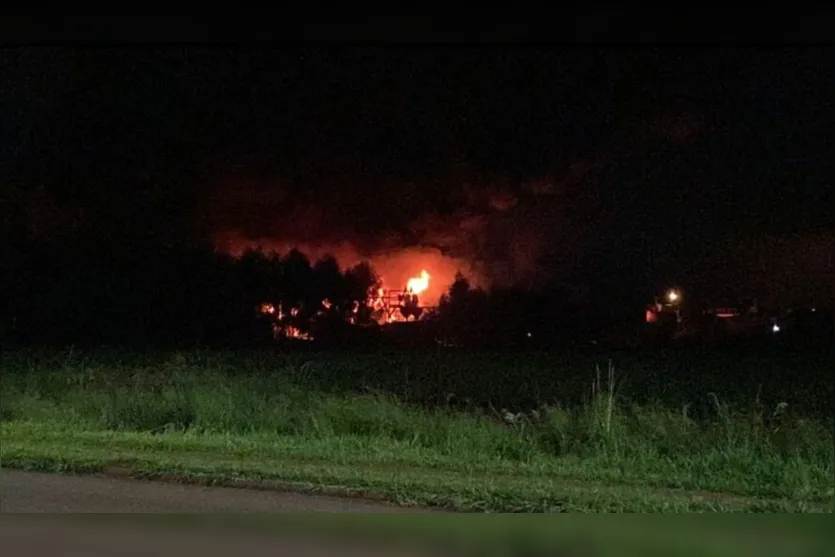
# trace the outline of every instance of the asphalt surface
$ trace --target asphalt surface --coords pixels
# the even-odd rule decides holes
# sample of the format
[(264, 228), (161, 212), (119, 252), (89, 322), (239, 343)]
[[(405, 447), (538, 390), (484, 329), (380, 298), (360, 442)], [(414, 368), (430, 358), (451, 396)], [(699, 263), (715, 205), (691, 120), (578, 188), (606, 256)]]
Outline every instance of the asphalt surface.
[(165, 483), (99, 476), (58, 475), (0, 469), (0, 513), (147, 513), (284, 512), (373, 513), (415, 512), (415, 510), (368, 500), (297, 493), (237, 488), (211, 487)]
[(0, 522), (0, 537), (4, 557), (53, 557), (59, 555), (63, 557), (144, 557), (197, 555), (201, 557), (228, 557), (236, 555), (251, 557), (273, 557), (285, 555), (295, 557), (389, 557), (417, 557), (431, 554), (406, 547), (393, 547), (387, 544), (363, 542), (323, 535), (296, 535), (285, 533), (253, 532), (230, 529), (216, 529), (145, 524), (140, 521), (114, 523), (108, 517), (85, 520), (64, 515), (64, 519), (42, 514), (35, 518), (30, 515), (2, 515)]

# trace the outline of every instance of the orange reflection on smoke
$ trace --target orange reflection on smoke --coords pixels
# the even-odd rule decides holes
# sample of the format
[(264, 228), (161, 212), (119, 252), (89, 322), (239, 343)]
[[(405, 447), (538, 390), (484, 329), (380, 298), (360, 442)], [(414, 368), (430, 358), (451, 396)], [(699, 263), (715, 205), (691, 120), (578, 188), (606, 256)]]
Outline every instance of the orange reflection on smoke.
[[(435, 247), (412, 247), (383, 249), (372, 254), (360, 252), (355, 246), (348, 242), (321, 244), (309, 244), (269, 238), (248, 239), (232, 230), (215, 234), (214, 243), (219, 251), (238, 257), (248, 249), (255, 249), (267, 254), (274, 253), (284, 256), (294, 248), (304, 254), (313, 262), (327, 255), (333, 255), (343, 271), (365, 260), (369, 263), (382, 281), (385, 290), (401, 290), (408, 288), (410, 280), (417, 279), (415, 292), (420, 294), (422, 304), (436, 307), (442, 295), (448, 291), (458, 272), (462, 273), (473, 287), (488, 287), (487, 281), (469, 260), (448, 256)], [(422, 288), (423, 278), (421, 268), (431, 276)]]

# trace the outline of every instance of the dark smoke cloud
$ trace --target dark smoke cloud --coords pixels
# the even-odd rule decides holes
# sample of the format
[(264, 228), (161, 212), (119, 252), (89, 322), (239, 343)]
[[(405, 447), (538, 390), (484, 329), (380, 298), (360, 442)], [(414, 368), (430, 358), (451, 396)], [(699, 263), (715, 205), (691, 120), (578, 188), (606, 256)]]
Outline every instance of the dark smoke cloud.
[[(476, 285), (486, 288), (524, 283), (537, 284), (548, 278), (539, 271), (539, 259), (548, 241), (563, 241), (554, 233), (571, 225), (556, 189), (542, 181), (521, 185), (450, 186), (461, 201), (458, 208), (450, 211), (424, 210), (414, 216), (405, 211), (398, 226), (364, 229), (340, 212), (338, 203), (326, 198), (316, 203), (309, 200), (296, 200), (279, 185), (268, 182), (242, 181), (237, 185), (217, 188), (207, 201), (203, 214), (219, 249), (237, 254), (247, 248), (258, 248), (285, 253), (295, 247), (314, 259), (329, 254), (335, 255), (343, 266), (351, 265), (362, 259), (369, 259), (387, 280), (391, 274), (398, 275), (398, 281), (418, 273), (424, 266), (448, 286), (458, 271)], [(378, 207), (370, 207), (369, 212), (385, 210), (385, 203)]]
[(200, 210), (218, 249), (237, 254), (250, 247), (285, 253), (295, 247), (314, 259), (331, 253), (345, 266), (369, 258), (387, 279), (394, 275), (399, 280), (417, 274), (425, 264), (448, 286), (457, 270), (483, 288), (521, 286), (536, 289), (553, 287), (578, 300), (585, 297), (582, 272), (586, 249), (594, 242), (594, 228), (602, 225), (589, 218), (589, 193), (599, 172), (624, 156), (641, 156), (656, 141), (683, 144), (696, 135), (702, 124), (694, 114), (662, 114), (624, 129), (612, 146), (573, 160), (545, 174), (527, 179), (506, 179), (484, 176), (463, 164), (440, 176), (421, 180), (397, 180), (352, 186), (323, 176), (320, 182), (301, 192), (276, 178), (256, 177), (244, 169), (215, 173), (213, 187)]

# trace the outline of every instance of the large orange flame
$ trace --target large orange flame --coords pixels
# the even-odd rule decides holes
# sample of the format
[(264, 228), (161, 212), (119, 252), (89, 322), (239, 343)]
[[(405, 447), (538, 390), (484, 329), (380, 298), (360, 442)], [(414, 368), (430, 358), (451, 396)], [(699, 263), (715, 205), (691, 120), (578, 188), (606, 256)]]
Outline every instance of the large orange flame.
[(429, 285), (430, 275), (426, 270), (422, 270), (419, 277), (414, 277), (409, 279), (407, 283), (407, 289), (410, 293), (415, 294), (419, 294), (423, 292), (427, 289)]

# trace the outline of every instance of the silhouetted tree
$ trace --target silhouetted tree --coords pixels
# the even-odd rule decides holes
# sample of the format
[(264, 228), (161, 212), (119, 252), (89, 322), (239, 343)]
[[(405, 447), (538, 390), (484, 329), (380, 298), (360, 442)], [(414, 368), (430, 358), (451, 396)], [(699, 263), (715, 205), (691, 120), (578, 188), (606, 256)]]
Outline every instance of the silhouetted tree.
[(378, 276), (368, 262), (361, 262), (347, 271), (345, 276), (346, 282), (347, 301), (351, 307), (347, 311), (353, 315), (356, 323), (360, 325), (365, 325), (373, 322), (373, 310), (365, 302), (372, 293), (381, 286), (381, 282)]

